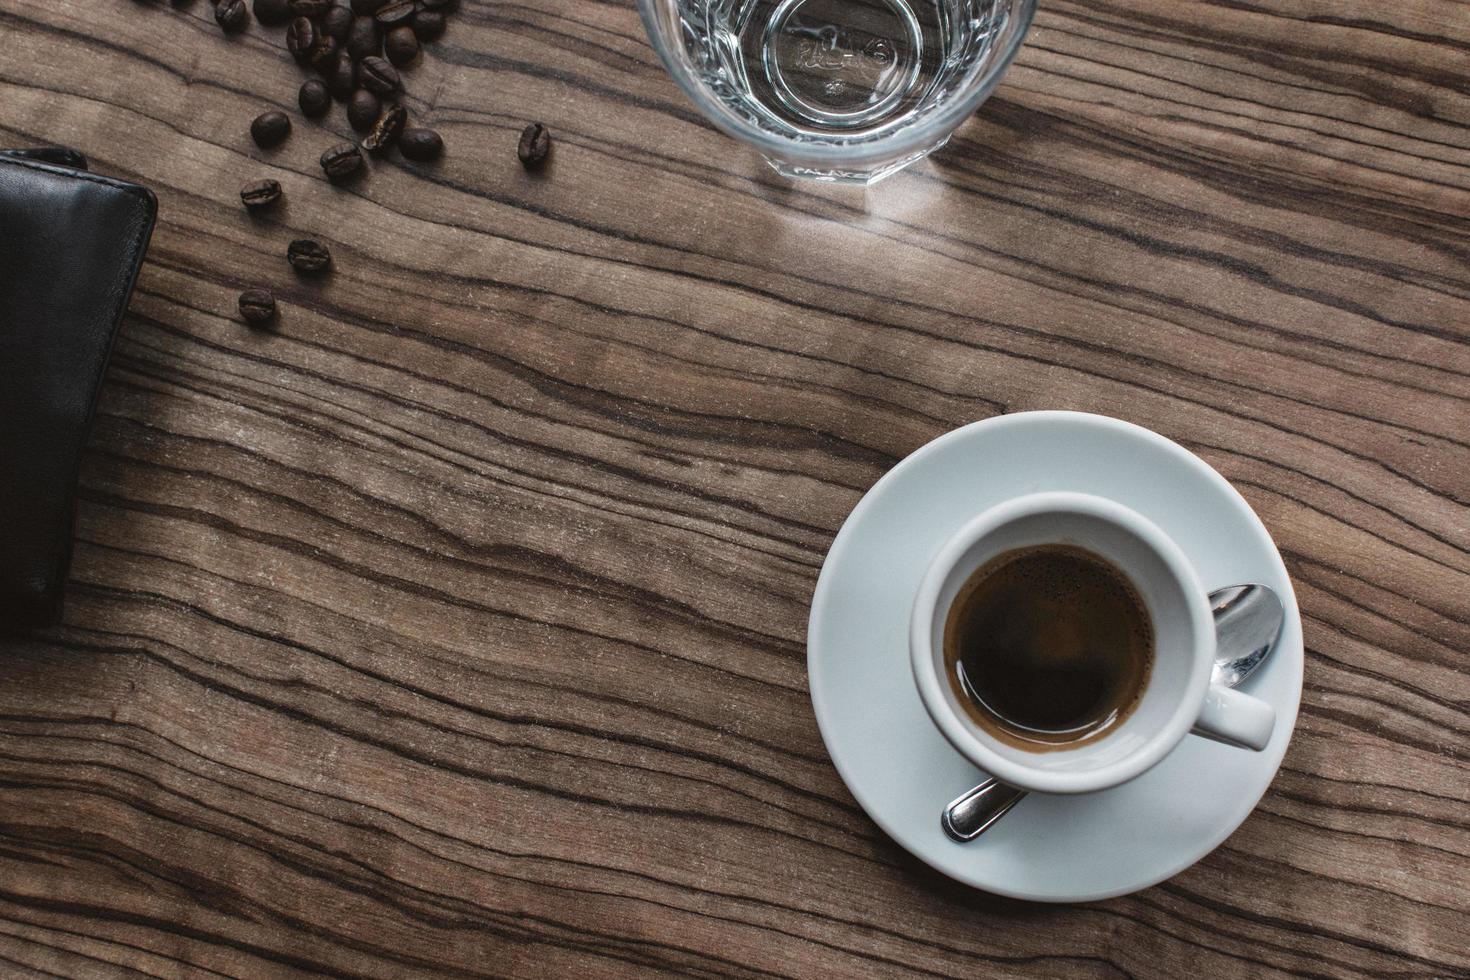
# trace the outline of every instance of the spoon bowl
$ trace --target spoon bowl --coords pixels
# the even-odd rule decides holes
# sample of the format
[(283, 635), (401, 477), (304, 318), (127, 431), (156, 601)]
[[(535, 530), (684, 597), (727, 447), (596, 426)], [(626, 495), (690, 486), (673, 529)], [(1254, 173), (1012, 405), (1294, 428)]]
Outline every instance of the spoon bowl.
[(1211, 593), (1209, 597), (1216, 629), (1217, 647), (1212, 672), (1212, 683), (1233, 687), (1238, 686), (1265, 662), (1280, 635), (1285, 616), (1285, 609), (1279, 598), (1269, 587), (1257, 583), (1224, 588)]

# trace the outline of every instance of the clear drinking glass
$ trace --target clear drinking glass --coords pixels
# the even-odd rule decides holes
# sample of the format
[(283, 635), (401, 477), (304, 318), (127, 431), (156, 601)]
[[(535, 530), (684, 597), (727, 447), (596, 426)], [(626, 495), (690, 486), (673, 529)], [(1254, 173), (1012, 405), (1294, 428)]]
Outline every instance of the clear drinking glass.
[(754, 145), (778, 172), (788, 176), (865, 184), (876, 181), (938, 149), (991, 92), (1014, 56), (1033, 18), (1036, 0), (638, 0), (651, 42), (673, 77), (706, 116), (726, 133)]

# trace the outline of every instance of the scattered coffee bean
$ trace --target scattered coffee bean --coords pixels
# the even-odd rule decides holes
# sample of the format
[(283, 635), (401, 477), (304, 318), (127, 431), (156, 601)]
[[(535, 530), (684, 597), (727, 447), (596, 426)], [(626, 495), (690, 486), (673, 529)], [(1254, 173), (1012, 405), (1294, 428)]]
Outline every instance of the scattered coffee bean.
[(321, 19), (321, 27), (324, 32), (341, 42), (345, 42), (354, 21), (354, 16), (348, 7), (338, 5), (329, 9)]
[(371, 16), (388, 1), (386, 0), (351, 0), (351, 6), (354, 13), (360, 16)]
[(372, 93), (364, 89), (358, 89), (351, 97), (347, 106), (347, 115), (350, 125), (359, 132), (364, 132), (371, 128), (380, 114), (381, 108), (380, 100)]
[(364, 161), (361, 151), (355, 143), (345, 142), (332, 147), (323, 153), (319, 163), (329, 179), (335, 182), (343, 181), (355, 175), (362, 169)]
[(320, 64), (337, 50), (337, 41), (320, 30), (314, 21), (306, 18), (298, 18), (293, 20), (287, 31), (287, 49), (299, 64)]
[(443, 143), (439, 134), (434, 130), (425, 128), (412, 128), (406, 130), (399, 136), (398, 145), (401, 153), (408, 159), (419, 161), (431, 161), (438, 158), (443, 150)]
[(550, 151), (550, 131), (542, 124), (538, 122), (526, 126), (520, 137), (517, 150), (518, 157), (525, 168), (531, 170), (541, 168)]
[(250, 129), (252, 139), (260, 148), (269, 148), (279, 145), (289, 136), (291, 129), (290, 119), (282, 112), (273, 110), (262, 114), (252, 121)]
[(319, 68), (323, 65), (329, 64), (338, 52), (339, 46), (336, 39), (324, 33), (319, 33), (317, 38), (307, 57), (308, 62), (313, 66)]
[(249, 13), (245, 0), (220, 0), (215, 7), (214, 14), (216, 20), (220, 27), (227, 33), (235, 33), (244, 29), (249, 21)]
[(303, 83), (298, 94), (298, 103), (303, 114), (309, 118), (318, 118), (324, 115), (329, 109), (331, 105), (331, 95), (326, 84), (321, 79), (312, 78)]
[(288, 28), (286, 38), (288, 50), (298, 63), (306, 63), (309, 59), (320, 35), (315, 23), (308, 18), (298, 17), (291, 22)]
[(419, 4), (422, 9), (426, 11), (445, 11), (449, 9), (453, 6), (453, 0), (419, 0)]
[(382, 58), (373, 56), (362, 59), (359, 70), (360, 85), (379, 96), (390, 96), (400, 88), (401, 80), (396, 68)]
[(426, 9), (418, 11), (413, 20), (412, 29), (421, 42), (431, 42), (440, 38), (445, 31), (446, 19), (443, 13)]
[(288, 0), (288, 6), (291, 13), (297, 17), (316, 17), (327, 13), (334, 4), (335, 0)]
[(343, 101), (349, 98), (356, 87), (357, 65), (345, 50), (338, 50), (334, 56), (318, 66), (330, 94), (337, 99)]
[(256, 19), (262, 24), (268, 26), (277, 26), (287, 22), (291, 16), (287, 0), (254, 0), (253, 9)]
[(276, 303), (271, 291), (261, 288), (251, 288), (243, 292), (238, 298), (238, 308), (243, 319), (251, 325), (263, 325), (276, 317)]
[(384, 45), (385, 53), (390, 63), (396, 66), (404, 66), (413, 61), (419, 53), (419, 41), (413, 29), (405, 24), (390, 29), (385, 36)]
[(305, 239), (291, 241), (288, 247), (287, 258), (292, 267), (301, 273), (315, 275), (324, 272), (331, 264), (331, 256), (328, 248), (315, 240)]
[(244, 185), (240, 192), (240, 197), (245, 207), (252, 212), (259, 211), (274, 205), (282, 198), (282, 188), (278, 181), (271, 179), (266, 179)]
[(390, 0), (390, 2), (378, 9), (374, 16), (381, 27), (385, 30), (408, 22), (414, 16), (415, 8), (412, 0)]
[(407, 110), (397, 103), (386, 108), (376, 121), (370, 133), (363, 141), (363, 147), (373, 154), (385, 153), (399, 138), (407, 121)]
[(379, 27), (373, 17), (357, 17), (353, 22), (345, 43), (346, 49), (354, 59), (359, 60), (378, 54), (381, 50), (381, 36)]

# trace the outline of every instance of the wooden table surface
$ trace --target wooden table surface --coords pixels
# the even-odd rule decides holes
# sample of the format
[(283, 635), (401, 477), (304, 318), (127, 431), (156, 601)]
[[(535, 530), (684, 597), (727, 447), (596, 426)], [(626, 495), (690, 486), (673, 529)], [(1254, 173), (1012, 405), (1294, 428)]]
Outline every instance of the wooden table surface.
[[(1429, 977), (1470, 976), (1470, 6), (1459, 0), (1047, 1), (1007, 82), (941, 153), (869, 192), (787, 183), (700, 119), (654, 59), (631, 0), (468, 0), (407, 80), (414, 117), (443, 131), (449, 151), (437, 166), (386, 161), (349, 189), (323, 183), (316, 157), (348, 129), (339, 111), (319, 125), (293, 111), (301, 75), (274, 28), (225, 39), (204, 1), (0, 0), (0, 145), (68, 144), (159, 194), (159, 225), (104, 386), (84, 468), (64, 625), (4, 645), (0, 666), (0, 974), (43, 975), (704, 976)], [(1218, 851), (1169, 882), (1125, 898), (1065, 908), (1000, 899), (950, 883), (897, 848), (858, 808), (828, 760), (808, 703), (804, 643), (808, 605), (826, 547), (862, 493), (902, 456), (973, 419), (1040, 407), (1101, 412), (1148, 425), (1195, 451), (1239, 487), (1279, 542), (1300, 597), (1307, 649), (1304, 703), (1285, 764), (1258, 810)], [(337, 270), (324, 284), (294, 278), (282, 254), (302, 234), (330, 243)], [(555, 132), (553, 166), (529, 177), (514, 158), (518, 130), (533, 118)], [(248, 330), (234, 310), (239, 291), (269, 284), (283, 302), (277, 330)], [(249, 143), (248, 120), (270, 105), (296, 115), (294, 136), (274, 153)], [(266, 176), (286, 186), (286, 209), (254, 220), (239, 207), (239, 186)]]

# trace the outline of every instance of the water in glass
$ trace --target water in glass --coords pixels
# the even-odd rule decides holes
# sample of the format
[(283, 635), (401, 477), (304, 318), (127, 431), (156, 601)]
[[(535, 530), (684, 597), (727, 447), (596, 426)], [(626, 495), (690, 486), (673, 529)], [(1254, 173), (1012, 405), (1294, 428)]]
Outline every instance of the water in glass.
[(951, 94), (969, 84), (994, 56), (1015, 4), (1008, 0), (675, 0), (685, 47), (703, 87), (735, 113), (771, 135), (794, 143), (855, 144), (876, 140), (937, 110)]

